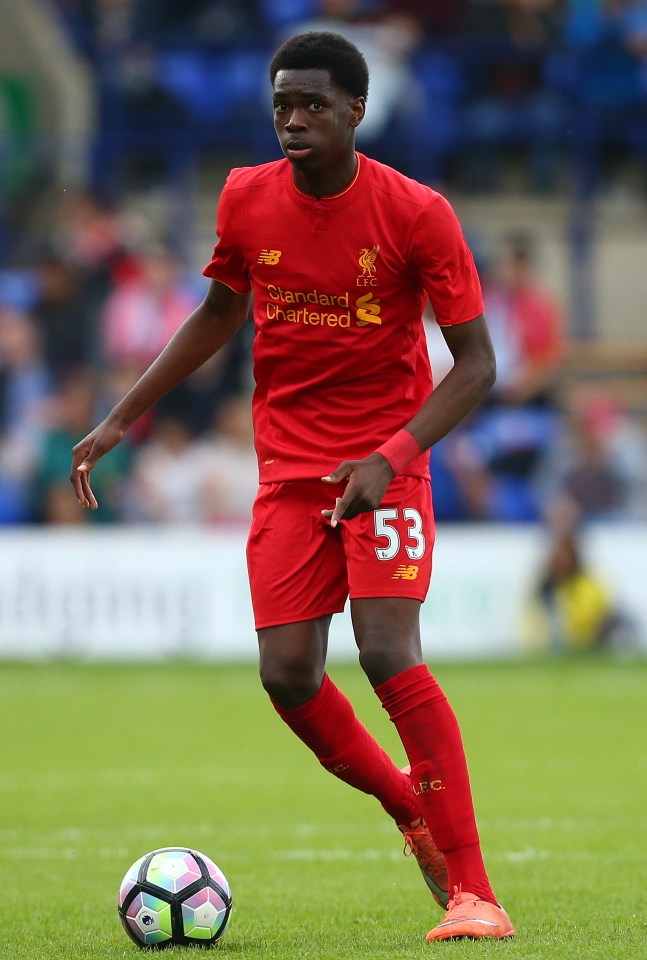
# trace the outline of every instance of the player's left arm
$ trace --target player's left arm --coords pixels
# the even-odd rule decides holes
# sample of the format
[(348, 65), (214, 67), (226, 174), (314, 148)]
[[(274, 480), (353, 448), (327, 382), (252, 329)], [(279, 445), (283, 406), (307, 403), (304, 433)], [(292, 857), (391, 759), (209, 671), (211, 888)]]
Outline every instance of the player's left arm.
[(346, 479), (348, 483), (342, 497), (338, 498), (334, 508), (321, 511), (335, 527), (340, 519), (351, 519), (363, 512), (377, 509), (392, 479), (404, 470), (414, 458), (429, 449), (456, 426), (480, 403), (494, 383), (496, 374), (495, 356), (484, 314), (468, 322), (440, 328), (454, 360), (453, 368), (427, 399), (413, 418), (385, 444), (365, 459), (342, 462), (336, 470), (323, 479), (324, 483), (334, 484)]

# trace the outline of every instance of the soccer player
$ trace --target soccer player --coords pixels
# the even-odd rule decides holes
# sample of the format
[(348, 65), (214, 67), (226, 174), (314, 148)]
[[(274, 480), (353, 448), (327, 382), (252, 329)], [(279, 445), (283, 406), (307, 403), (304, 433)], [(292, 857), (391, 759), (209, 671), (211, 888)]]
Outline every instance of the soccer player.
[[(97, 428), (74, 447), (71, 479), (81, 506), (97, 508), (89, 477), (96, 460), (119, 442), (137, 418), (223, 346), (247, 318), (252, 293), (255, 329), (253, 417), (260, 478), (246, 553), (259, 646), (261, 680), (278, 714), (332, 775), (375, 797), (397, 824), (432, 893), (446, 912), (427, 940), (514, 936), (511, 922), (494, 895), (483, 863), (460, 730), (448, 701), (423, 660), (418, 614), (429, 585), (434, 534), (428, 451), (481, 401), (495, 379), (495, 364), (474, 263), (453, 210), (440, 194), (355, 151), (355, 132), (364, 115), (369, 73), (361, 51), (339, 35), (318, 31), (296, 36), (281, 46), (270, 65), (275, 130), (286, 159), (231, 172), (218, 204), (217, 243), (205, 273), (212, 281), (202, 304), (191, 314), (147, 371)], [(401, 772), (356, 717), (352, 705), (326, 674), (327, 637), (332, 614), (342, 610), (348, 597), (361, 666), (401, 737), (410, 765)], [(454, 359), (453, 369), (434, 391), (422, 321), (427, 296)]]

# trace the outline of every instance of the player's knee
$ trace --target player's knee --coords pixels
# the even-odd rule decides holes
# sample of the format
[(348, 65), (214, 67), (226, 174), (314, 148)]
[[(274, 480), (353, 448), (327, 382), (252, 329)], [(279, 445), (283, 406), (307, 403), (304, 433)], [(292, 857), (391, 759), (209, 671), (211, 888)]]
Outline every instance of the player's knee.
[(418, 665), (421, 661), (421, 654), (417, 643), (413, 638), (410, 642), (405, 639), (392, 637), (386, 638), (375, 637), (365, 641), (360, 648), (359, 653), (360, 664), (371, 684), (374, 688), (413, 666)]
[(385, 682), (400, 673), (422, 662), (422, 656), (419, 621), (420, 602), (411, 598), (376, 598), (356, 599), (351, 602), (351, 610), (360, 663), (373, 687)]
[(367, 644), (360, 650), (359, 657), (360, 664), (364, 672), (372, 685), (376, 686), (388, 679), (388, 674), (392, 674), (391, 658), (388, 649), (385, 649), (381, 646)]
[(261, 664), (260, 672), (261, 682), (265, 690), (274, 702), (284, 709), (291, 709), (303, 705), (315, 696), (319, 689), (323, 678), (317, 675), (310, 665), (302, 665), (294, 663), (271, 662)]

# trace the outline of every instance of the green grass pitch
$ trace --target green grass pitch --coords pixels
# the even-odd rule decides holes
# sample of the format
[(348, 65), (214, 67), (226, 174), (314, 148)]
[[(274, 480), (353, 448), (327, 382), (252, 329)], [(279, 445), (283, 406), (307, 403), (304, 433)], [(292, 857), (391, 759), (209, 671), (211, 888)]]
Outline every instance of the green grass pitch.
[[(214, 858), (229, 878), (234, 894), (233, 922), (217, 950), (221, 958), (331, 959), (508, 957), (517, 960), (646, 960), (647, 944), (647, 662), (591, 659), (492, 664), (442, 664), (434, 670), (462, 720), (482, 840), (493, 885), (518, 929), (515, 941), (426, 944), (423, 936), (441, 915), (427, 892), (414, 862), (402, 857), (400, 836), (376, 802), (331, 778), (276, 717), (258, 683), (255, 666), (172, 663), (150, 665), (0, 664), (1, 727), (0, 819), (0, 957), (10, 960), (110, 960), (140, 956), (118, 924), (115, 895), (130, 862), (157, 845), (192, 845)], [(331, 664), (330, 674), (353, 700), (360, 715), (398, 762), (405, 762), (394, 731), (355, 664)], [(188, 955), (179, 947), (166, 956)]]

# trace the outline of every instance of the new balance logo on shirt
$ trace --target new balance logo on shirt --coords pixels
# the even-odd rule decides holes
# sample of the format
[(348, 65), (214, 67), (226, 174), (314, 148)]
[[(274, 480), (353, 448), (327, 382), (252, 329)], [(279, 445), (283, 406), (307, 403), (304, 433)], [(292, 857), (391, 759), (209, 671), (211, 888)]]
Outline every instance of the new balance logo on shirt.
[(257, 262), (262, 264), (271, 265), (277, 265), (279, 262), (282, 254), (282, 250), (268, 249), (263, 248), (259, 254)]

